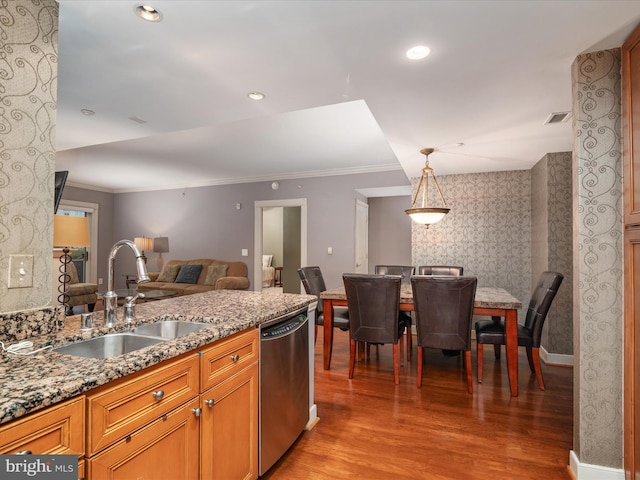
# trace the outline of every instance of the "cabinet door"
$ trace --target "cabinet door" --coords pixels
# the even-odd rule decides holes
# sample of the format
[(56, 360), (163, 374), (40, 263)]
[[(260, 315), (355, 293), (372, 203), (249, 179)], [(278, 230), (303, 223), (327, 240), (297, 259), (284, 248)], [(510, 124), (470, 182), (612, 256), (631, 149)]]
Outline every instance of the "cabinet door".
[(88, 460), (88, 478), (92, 480), (125, 480), (146, 479), (198, 480), (199, 419), (193, 411), (199, 407), (199, 399), (196, 398), (132, 434)]
[(0, 454), (14, 454), (18, 452), (28, 451), (34, 454), (73, 454), (84, 455), (84, 433), (85, 397), (81, 396), (34, 413), (0, 428)]
[(201, 480), (227, 480), (256, 479), (258, 474), (258, 367), (256, 363), (212, 388), (201, 395), (202, 402), (201, 433)]

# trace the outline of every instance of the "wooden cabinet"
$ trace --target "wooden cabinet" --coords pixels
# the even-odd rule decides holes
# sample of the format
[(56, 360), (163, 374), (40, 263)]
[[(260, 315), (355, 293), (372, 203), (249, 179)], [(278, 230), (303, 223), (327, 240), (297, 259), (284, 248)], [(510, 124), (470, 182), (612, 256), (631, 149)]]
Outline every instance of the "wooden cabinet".
[(87, 450), (89, 456), (132, 433), (137, 429), (199, 395), (199, 367), (198, 356), (194, 353), (180, 360), (172, 361), (142, 371), (112, 383), (98, 392), (87, 396), (88, 413), (87, 432)]
[(0, 428), (0, 454), (14, 454), (20, 452), (29, 452), (35, 454), (76, 454), (83, 457), (85, 451), (84, 440), (85, 397), (81, 396), (55, 405), (20, 419)]
[(259, 333), (256, 328), (233, 336), (228, 340), (203, 351), (201, 362), (201, 376), (203, 393), (201, 395), (201, 480), (254, 479), (258, 477), (258, 377)]
[(197, 480), (199, 469), (198, 461), (199, 421), (195, 411), (199, 406), (199, 398), (194, 399), (164, 415), (97, 454), (88, 461), (88, 478), (92, 480), (133, 480), (141, 478), (150, 479)]
[(640, 399), (640, 305), (639, 301), (640, 297), (640, 149), (635, 148), (636, 132), (640, 142), (640, 26), (633, 31), (621, 48), (622, 80), (622, 95), (623, 151), (624, 169), (623, 174), (624, 196), (624, 290), (625, 294), (624, 317), (624, 461), (625, 479), (636, 480), (640, 479), (640, 440), (637, 435), (640, 430), (640, 418), (638, 406)]

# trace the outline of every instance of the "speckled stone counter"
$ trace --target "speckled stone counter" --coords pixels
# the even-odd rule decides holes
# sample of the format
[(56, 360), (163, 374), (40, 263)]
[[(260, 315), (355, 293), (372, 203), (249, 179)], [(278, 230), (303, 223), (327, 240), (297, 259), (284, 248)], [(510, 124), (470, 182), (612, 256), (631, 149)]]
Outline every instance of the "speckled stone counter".
[[(80, 331), (80, 315), (63, 318), (56, 312), (47, 319), (54, 328), (43, 327), (37, 323), (44, 317), (37, 315), (4, 317), (5, 328), (0, 328), (0, 339), (7, 345), (26, 338), (34, 343), (33, 350), (48, 345), (55, 347), (117, 331), (127, 331), (139, 324), (165, 320), (197, 321), (212, 324), (209, 328), (127, 354), (107, 359), (82, 358), (46, 350), (30, 356), (18, 356), (3, 351), (0, 355), (0, 424), (88, 391), (96, 387), (241, 331), (298, 310), (314, 302), (316, 297), (307, 295), (279, 294), (226, 290), (219, 290), (210, 292), (136, 304), (136, 322), (125, 326), (121, 320), (115, 328), (104, 328), (102, 312), (94, 312), (94, 328), (90, 331)], [(15, 330), (20, 320), (22, 327)], [(121, 307), (118, 318), (122, 318)]]

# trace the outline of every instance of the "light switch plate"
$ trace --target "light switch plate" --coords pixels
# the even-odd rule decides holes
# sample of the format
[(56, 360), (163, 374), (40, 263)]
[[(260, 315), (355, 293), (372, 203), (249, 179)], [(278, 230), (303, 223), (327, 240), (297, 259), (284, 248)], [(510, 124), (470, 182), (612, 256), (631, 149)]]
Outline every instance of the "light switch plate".
[(8, 287), (9, 289), (16, 288), (28, 288), (33, 286), (33, 255), (10, 255), (9, 260), (9, 272)]
[(242, 249), (241, 251), (241, 255), (244, 256), (248, 256), (248, 249)]

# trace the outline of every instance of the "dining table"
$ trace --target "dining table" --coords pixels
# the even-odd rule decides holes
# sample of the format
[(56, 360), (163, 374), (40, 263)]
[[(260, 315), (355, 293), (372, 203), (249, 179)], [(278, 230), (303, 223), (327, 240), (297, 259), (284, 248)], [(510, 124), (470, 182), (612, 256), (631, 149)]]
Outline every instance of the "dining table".
[[(506, 340), (505, 345), (507, 361), (508, 376), (511, 395), (517, 398), (518, 394), (518, 329), (517, 325), (518, 311), (523, 305), (520, 301), (503, 288), (493, 287), (477, 287), (474, 305), (474, 315), (505, 317), (505, 332)], [(330, 369), (333, 343), (333, 307), (338, 306), (347, 306), (347, 300), (344, 285), (320, 292), (320, 299), (323, 303), (324, 320), (323, 331), (323, 362), (325, 371)], [(399, 310), (404, 311), (414, 311), (412, 285), (401, 285)]]

